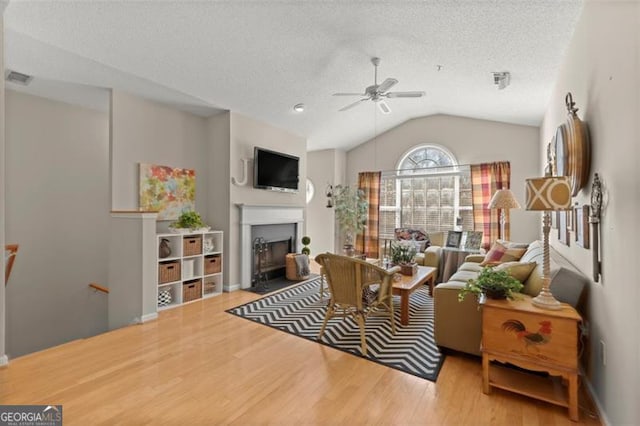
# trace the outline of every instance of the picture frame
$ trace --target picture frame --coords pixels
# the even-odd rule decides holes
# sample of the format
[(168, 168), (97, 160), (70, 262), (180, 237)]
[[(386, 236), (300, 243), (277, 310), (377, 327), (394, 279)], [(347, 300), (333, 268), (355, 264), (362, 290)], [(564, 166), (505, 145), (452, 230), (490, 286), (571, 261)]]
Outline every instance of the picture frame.
[(576, 209), (574, 208), (569, 211), (566, 212), (567, 220), (567, 230), (570, 231), (575, 231), (575, 224), (574, 226), (575, 220), (575, 213)]
[(462, 238), (463, 242), (463, 247), (468, 250), (480, 250), (482, 241), (483, 233), (482, 231), (464, 231), (464, 234)]
[(590, 205), (583, 205), (583, 206), (575, 208), (575, 238), (577, 245), (588, 250), (590, 247), (589, 220), (590, 209)]
[(561, 211), (557, 213), (559, 213), (558, 230), (558, 241), (563, 244), (569, 246), (570, 244), (569, 230), (567, 228), (567, 217), (570, 213), (567, 211)]
[(448, 231), (447, 236), (446, 247), (449, 248), (459, 248), (462, 236), (462, 231)]

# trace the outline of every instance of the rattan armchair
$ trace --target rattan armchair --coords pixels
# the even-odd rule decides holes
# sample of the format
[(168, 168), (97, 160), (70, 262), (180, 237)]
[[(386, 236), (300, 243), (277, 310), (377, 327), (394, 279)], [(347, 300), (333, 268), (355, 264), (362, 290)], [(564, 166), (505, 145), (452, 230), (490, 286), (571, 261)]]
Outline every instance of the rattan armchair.
[[(333, 317), (351, 317), (356, 321), (360, 329), (361, 349), (363, 355), (367, 355), (367, 347), (365, 335), (365, 319), (370, 315), (384, 315), (390, 317), (392, 331), (395, 335), (395, 328), (392, 287), (394, 274), (401, 269), (397, 267), (387, 270), (364, 260), (334, 254), (326, 253), (318, 255), (315, 259), (323, 268), (331, 295), (325, 316), (318, 338), (322, 339), (328, 320)], [(363, 290), (378, 284), (377, 293), (372, 301), (366, 303)]]

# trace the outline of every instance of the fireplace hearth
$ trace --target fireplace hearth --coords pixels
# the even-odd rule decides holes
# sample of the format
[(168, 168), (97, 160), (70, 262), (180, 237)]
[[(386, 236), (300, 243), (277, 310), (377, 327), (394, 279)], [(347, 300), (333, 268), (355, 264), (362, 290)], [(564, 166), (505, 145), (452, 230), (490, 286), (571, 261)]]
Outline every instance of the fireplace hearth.
[(285, 276), (286, 268), (286, 255), (291, 252), (292, 246), (293, 238), (273, 241), (267, 241), (262, 237), (258, 237), (253, 239), (253, 255), (252, 282), (251, 286), (255, 288), (268, 288), (268, 281)]
[[(240, 216), (240, 244), (241, 250), (240, 273), (240, 288), (247, 289), (251, 288), (255, 279), (255, 272), (254, 243), (257, 238), (263, 238), (265, 243), (283, 241), (290, 241), (283, 256), (283, 266), (286, 253), (299, 251), (300, 241), (303, 235), (303, 228), (304, 208), (296, 206), (264, 206), (239, 204)], [(278, 253), (282, 253), (283, 249), (276, 249)]]

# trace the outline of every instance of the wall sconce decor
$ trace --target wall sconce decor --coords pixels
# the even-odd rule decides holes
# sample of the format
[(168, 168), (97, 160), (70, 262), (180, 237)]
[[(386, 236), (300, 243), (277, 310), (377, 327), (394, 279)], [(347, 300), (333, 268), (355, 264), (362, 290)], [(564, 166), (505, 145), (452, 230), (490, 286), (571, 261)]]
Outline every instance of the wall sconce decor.
[(326, 208), (333, 208), (333, 186), (330, 184), (328, 184), (325, 192), (326, 198), (327, 196), (327, 201)]
[(600, 227), (599, 227), (601, 215), (602, 203), (602, 189), (601, 182), (597, 173), (595, 173), (593, 180), (591, 194), (591, 213), (589, 217), (589, 221), (592, 225), (593, 258), (593, 276), (594, 282), (598, 282), (601, 272), (601, 263), (599, 251), (599, 237)]

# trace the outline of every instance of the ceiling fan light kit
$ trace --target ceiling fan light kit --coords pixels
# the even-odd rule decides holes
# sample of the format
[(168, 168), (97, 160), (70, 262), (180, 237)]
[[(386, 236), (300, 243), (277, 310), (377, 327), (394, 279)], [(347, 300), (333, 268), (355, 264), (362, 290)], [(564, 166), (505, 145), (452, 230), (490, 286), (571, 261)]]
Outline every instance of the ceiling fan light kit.
[(398, 80), (394, 78), (388, 78), (378, 85), (377, 80), (377, 69), (380, 62), (380, 58), (375, 57), (370, 60), (374, 66), (374, 84), (365, 88), (364, 93), (334, 93), (333, 96), (359, 96), (364, 97), (359, 100), (343, 107), (338, 111), (345, 111), (354, 107), (365, 101), (371, 100), (377, 103), (378, 107), (382, 113), (389, 114), (391, 111), (390, 107), (384, 102), (383, 98), (417, 98), (425, 96), (425, 91), (395, 92), (388, 92), (388, 90), (397, 84)]

